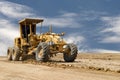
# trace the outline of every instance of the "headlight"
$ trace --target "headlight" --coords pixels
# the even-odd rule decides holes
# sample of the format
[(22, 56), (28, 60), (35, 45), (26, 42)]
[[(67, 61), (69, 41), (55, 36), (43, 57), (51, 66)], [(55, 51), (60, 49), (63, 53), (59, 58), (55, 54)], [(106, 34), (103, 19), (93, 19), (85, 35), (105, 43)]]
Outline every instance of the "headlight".
[(64, 45), (63, 47), (64, 49), (68, 48), (68, 45)]

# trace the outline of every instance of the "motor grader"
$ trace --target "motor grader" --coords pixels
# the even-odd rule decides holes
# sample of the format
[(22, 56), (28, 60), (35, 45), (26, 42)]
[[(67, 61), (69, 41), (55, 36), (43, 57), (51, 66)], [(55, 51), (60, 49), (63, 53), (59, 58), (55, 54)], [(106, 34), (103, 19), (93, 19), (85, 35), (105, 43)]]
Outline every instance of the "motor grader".
[(43, 62), (49, 61), (50, 57), (52, 57), (58, 53), (63, 53), (63, 57), (66, 63), (67, 62), (72, 62), (76, 59), (77, 55), (77, 46), (74, 44), (73, 43), (69, 44), (66, 43), (61, 36), (64, 36), (64, 33), (58, 33), (60, 34), (54, 33), (52, 31), (52, 27), (50, 27), (50, 30), (48, 32), (44, 33), (42, 33), (42, 27), (40, 27), (40, 33), (39, 34), (35, 32), (39, 32), (35, 29), (38, 29), (39, 27), (35, 26), (39, 23), (41, 23), (42, 25), (43, 19), (34, 19), (26, 18), (20, 21), (19, 22), (20, 33), (20, 37), (15, 38), (14, 41), (14, 45), (13, 47), (9, 47), (7, 51), (7, 59), (10, 60), (17, 61), (21, 60), (25, 60), (28, 56), (31, 56), (38, 61), (45, 61)]

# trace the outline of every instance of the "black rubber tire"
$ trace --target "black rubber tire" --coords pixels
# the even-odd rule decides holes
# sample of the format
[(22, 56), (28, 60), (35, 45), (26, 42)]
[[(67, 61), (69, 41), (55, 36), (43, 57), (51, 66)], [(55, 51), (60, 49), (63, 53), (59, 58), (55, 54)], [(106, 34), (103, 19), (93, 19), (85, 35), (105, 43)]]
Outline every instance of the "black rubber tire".
[(7, 51), (7, 58), (10, 62), (12, 59), (12, 49), (9, 47)]
[[(37, 61), (41, 61), (46, 62), (49, 60), (49, 56), (48, 56), (50, 51), (49, 50), (49, 45), (47, 43), (41, 42), (43, 43), (39, 43), (39, 44), (36, 51), (35, 57)], [(42, 54), (39, 56), (41, 50), (42, 50)]]
[(67, 45), (70, 51), (70, 53), (64, 53), (63, 55), (65, 62), (73, 62), (76, 58), (78, 53), (77, 46), (73, 44), (69, 44)]
[(15, 61), (19, 61), (20, 56), (20, 52), (19, 48), (13, 48), (12, 51), (12, 60)]

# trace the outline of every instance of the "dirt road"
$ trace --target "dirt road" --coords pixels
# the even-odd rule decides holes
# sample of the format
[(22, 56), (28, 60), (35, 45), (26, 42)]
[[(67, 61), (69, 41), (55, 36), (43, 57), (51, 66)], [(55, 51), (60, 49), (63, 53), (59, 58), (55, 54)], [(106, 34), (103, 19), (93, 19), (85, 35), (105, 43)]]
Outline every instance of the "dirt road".
[[(56, 62), (59, 64), (55, 64), (55, 63), (54, 61), (54, 65), (50, 65), (50, 63), (48, 66), (48, 63), (40, 63), (39, 65), (37, 64), (32, 64), (24, 62), (18, 61), (20, 62), (10, 62), (6, 61), (6, 58), (0, 57), (0, 80), (120, 80), (120, 73), (112, 72), (99, 71), (95, 70), (84, 69), (77, 67), (76, 66), (78, 66), (80, 66), (75, 64), (80, 64), (78, 63), (85, 59), (80, 60), (82, 59), (76, 59), (78, 60), (74, 63), (67, 63), (61, 62), (63, 61), (59, 62), (61, 61)], [(68, 66), (65, 68), (64, 66), (63, 68), (63, 64), (64, 64), (65, 67), (65, 65), (66, 64), (70, 66)], [(62, 67), (54, 67), (56, 66), (62, 66)], [(52, 62), (51, 64), (53, 64)], [(69, 64), (73, 64), (71, 65)], [(67, 68), (68, 67), (70, 68)]]

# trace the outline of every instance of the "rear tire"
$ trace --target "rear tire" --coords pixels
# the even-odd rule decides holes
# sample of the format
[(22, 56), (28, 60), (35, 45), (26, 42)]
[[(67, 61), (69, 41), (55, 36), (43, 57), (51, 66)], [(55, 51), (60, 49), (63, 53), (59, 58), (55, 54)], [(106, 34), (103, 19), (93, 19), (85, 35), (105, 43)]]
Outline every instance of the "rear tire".
[(12, 59), (12, 49), (10, 48), (8, 48), (7, 53), (7, 58), (10, 62)]
[(15, 61), (19, 61), (20, 55), (20, 50), (17, 48), (13, 48), (12, 53), (12, 60)]
[(69, 44), (67, 45), (69, 49), (69, 52), (68, 53), (64, 53), (64, 57), (63, 55), (65, 62), (72, 62), (76, 59), (77, 55), (78, 51), (77, 53), (78, 49), (77, 51), (77, 46), (73, 44)]
[(48, 56), (50, 51), (49, 50), (49, 45), (47, 43), (41, 42), (43, 43), (39, 43), (39, 45), (38, 45), (35, 57), (37, 61), (41, 61), (45, 62), (49, 60), (49, 56)]

